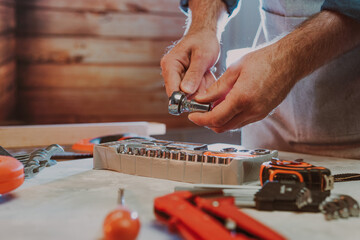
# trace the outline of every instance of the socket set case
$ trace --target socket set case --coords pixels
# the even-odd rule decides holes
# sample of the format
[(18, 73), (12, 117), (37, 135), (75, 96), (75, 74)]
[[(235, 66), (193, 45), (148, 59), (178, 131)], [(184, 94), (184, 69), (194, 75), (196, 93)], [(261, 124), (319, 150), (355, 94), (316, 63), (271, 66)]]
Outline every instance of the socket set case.
[(168, 141), (152, 139), (151, 140), (137, 139), (131, 139), (94, 145), (94, 169), (104, 169), (116, 171), (121, 173), (192, 183), (217, 184), (226, 184), (237, 185), (258, 180), (261, 164), (266, 161), (270, 161), (273, 157), (277, 157), (277, 151), (264, 149), (246, 150), (242, 146), (218, 143), (214, 144), (204, 144)]

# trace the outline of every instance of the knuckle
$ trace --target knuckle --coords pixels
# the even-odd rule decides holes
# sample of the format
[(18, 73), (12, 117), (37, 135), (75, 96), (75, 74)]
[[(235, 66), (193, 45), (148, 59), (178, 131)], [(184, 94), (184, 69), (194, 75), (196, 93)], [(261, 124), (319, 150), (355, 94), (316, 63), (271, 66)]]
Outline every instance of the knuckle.
[(240, 101), (239, 100), (239, 99), (233, 97), (228, 99), (229, 104), (231, 107), (233, 114), (234, 115), (242, 111), (244, 107), (244, 103)]
[(256, 116), (256, 118), (260, 118), (262, 119), (267, 116), (266, 111), (266, 110), (264, 106), (265, 105), (259, 104), (255, 104), (257, 105), (253, 105), (251, 109), (251, 112), (253, 116)]
[(228, 67), (226, 71), (231, 75), (234, 75), (236, 72), (236, 67), (233, 65), (232, 65)]
[(222, 127), (224, 123), (224, 119), (220, 118), (214, 118), (211, 120), (211, 124), (212, 126), (217, 128)]
[(162, 57), (160, 61), (160, 65), (163, 70), (166, 69), (166, 68), (168, 61), (169, 58), (168, 55), (166, 55)]
[(194, 61), (202, 61), (202, 60), (211, 58), (211, 54), (207, 52), (201, 50), (197, 50), (196, 52), (195, 50), (192, 57)]
[(215, 128), (212, 130), (216, 133), (222, 133), (226, 131), (222, 128)]

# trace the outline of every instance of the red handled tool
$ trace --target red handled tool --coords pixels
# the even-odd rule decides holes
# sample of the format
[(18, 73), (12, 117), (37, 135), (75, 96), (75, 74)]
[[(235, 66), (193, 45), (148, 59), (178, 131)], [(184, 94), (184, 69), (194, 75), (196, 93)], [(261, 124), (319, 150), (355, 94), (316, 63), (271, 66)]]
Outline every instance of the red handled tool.
[(0, 155), (0, 195), (5, 194), (19, 187), (24, 181), (24, 168), (20, 161), (10, 156), (6, 156)]
[(103, 224), (103, 231), (105, 240), (116, 240), (120, 239), (125, 240), (135, 240), (140, 230), (140, 226), (141, 226), (139, 218), (137, 213), (128, 209), (124, 205), (124, 189), (120, 188), (118, 192), (118, 202), (119, 206), (114, 210), (109, 213), (106, 217)]
[(74, 144), (72, 147), (73, 150), (92, 153), (95, 144), (107, 143), (108, 142), (125, 140), (130, 139), (144, 139), (148, 140), (154, 138), (146, 137), (138, 136), (138, 135), (130, 133), (127, 133), (123, 134), (118, 134), (105, 136), (93, 138), (85, 139), (83, 139)]
[(195, 240), (201, 239), (205, 240), (218, 239), (240, 239), (244, 240), (253, 239), (262, 239), (281, 240), (285, 238), (273, 230), (247, 215), (238, 209), (235, 205), (235, 201), (234, 197), (224, 197), (222, 190), (196, 190), (194, 191), (180, 191), (160, 197), (156, 198), (154, 202), (154, 208), (155, 214), (158, 220), (168, 225), (170, 230), (177, 231), (187, 240)]

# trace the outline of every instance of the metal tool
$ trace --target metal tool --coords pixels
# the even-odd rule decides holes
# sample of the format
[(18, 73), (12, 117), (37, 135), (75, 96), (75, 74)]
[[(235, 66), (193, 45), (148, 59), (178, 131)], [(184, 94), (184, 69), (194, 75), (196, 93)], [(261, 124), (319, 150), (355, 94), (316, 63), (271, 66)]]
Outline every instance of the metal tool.
[(203, 163), (218, 164), (230, 164), (232, 160), (250, 158), (260, 156), (270, 156), (272, 152), (266, 149), (244, 150), (237, 149), (233, 147), (225, 146), (224, 148), (217, 151), (212, 150), (208, 150), (208, 145), (199, 143), (194, 143), (178, 142), (159, 140), (128, 139), (126, 140), (119, 141), (118, 149), (118, 153), (130, 155), (151, 157), (183, 161), (187, 161)]
[(301, 159), (293, 160), (295, 161), (281, 160), (274, 157), (271, 161), (265, 162), (262, 165), (260, 171), (260, 181), (262, 184), (269, 180), (269, 181), (278, 180), (290, 180), (302, 182), (305, 182), (306, 186), (312, 191), (319, 191), (324, 193), (325, 197), (330, 195), (330, 190), (333, 189), (334, 179), (332, 175), (330, 170), (324, 167), (315, 166), (305, 162)]
[(226, 197), (220, 189), (208, 189), (202, 190), (194, 189), (192, 190), (179, 191), (154, 199), (154, 211), (158, 220), (168, 225), (171, 230), (179, 232), (185, 239), (245, 239), (265, 239), (280, 240), (285, 239), (283, 236), (241, 211), (235, 206), (233, 197)]
[(296, 182), (281, 182), (275, 181), (271, 182), (267, 181), (262, 187), (258, 186), (239, 186), (235, 188), (231, 186), (225, 188), (221, 185), (196, 185), (191, 188), (175, 188), (176, 191), (180, 190), (209, 191), (221, 191), (224, 197), (233, 197), (235, 205), (240, 208), (249, 207), (253, 207), (259, 210), (272, 211), (276, 210), (283, 211), (294, 211), (315, 212), (319, 212), (318, 205), (312, 207), (312, 198), (310, 190), (306, 188), (304, 183)]
[(114, 210), (109, 213), (106, 217), (103, 224), (103, 231), (105, 240), (115, 240), (119, 239), (130, 240), (135, 240), (139, 232), (140, 228), (140, 223), (137, 212), (131, 211), (124, 206), (125, 202), (124, 195), (124, 189), (119, 187), (118, 192), (118, 200), (117, 198), (118, 207)]
[(74, 144), (72, 145), (72, 149), (77, 151), (89, 153), (93, 154), (93, 149), (95, 145), (95, 144), (99, 144), (111, 142), (124, 140), (129, 139), (138, 139), (147, 140), (151, 140), (154, 138), (141, 136), (131, 133), (125, 133), (123, 134), (117, 134), (104, 136), (93, 138), (86, 139), (82, 139)]
[(20, 161), (24, 166), (25, 178), (25, 179), (34, 177), (36, 175), (40, 172), (43, 168), (52, 166), (56, 164), (57, 163), (56, 161), (51, 159), (52, 156), (64, 152), (64, 150), (60, 145), (56, 144), (52, 144), (44, 149), (40, 149), (36, 150), (29, 154), (15, 155), (13, 157)]
[(184, 112), (207, 112), (211, 110), (212, 106), (210, 103), (201, 103), (197, 102), (194, 100), (188, 100), (185, 93), (180, 91), (174, 91), (169, 99), (169, 103), (168, 110), (170, 114), (175, 115), (179, 115)]
[(321, 203), (319, 207), (320, 211), (324, 214), (326, 220), (332, 220), (340, 218), (357, 217), (359, 217), (360, 209), (359, 210), (359, 205), (357, 201), (351, 197), (347, 195), (333, 195), (327, 198)]

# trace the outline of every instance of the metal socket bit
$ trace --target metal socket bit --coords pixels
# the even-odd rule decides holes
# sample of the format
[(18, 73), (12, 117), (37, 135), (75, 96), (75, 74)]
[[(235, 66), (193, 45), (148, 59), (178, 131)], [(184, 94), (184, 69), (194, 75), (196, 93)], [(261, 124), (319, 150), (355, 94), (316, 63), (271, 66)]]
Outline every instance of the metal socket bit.
[(195, 162), (196, 160), (197, 155), (190, 153), (188, 155), (187, 153), (186, 160), (186, 161)]
[(120, 145), (118, 149), (118, 153), (122, 153), (121, 154), (125, 153), (125, 145), (121, 144)]
[(179, 160), (179, 152), (177, 151), (171, 150), (170, 153), (170, 159), (175, 160)]
[(186, 94), (183, 92), (179, 91), (175, 91), (171, 96), (169, 99), (169, 103), (168, 110), (170, 114), (175, 115), (179, 115), (184, 112), (206, 112), (210, 111), (212, 107), (210, 103), (199, 103), (193, 100), (187, 100)]
[(218, 157), (216, 156), (207, 156), (207, 161), (205, 162), (209, 163), (213, 163), (213, 164), (217, 163), (218, 159)]
[(227, 164), (227, 159), (229, 158), (222, 157), (218, 157), (218, 163), (221, 164)]
[(187, 156), (187, 153), (183, 152), (180, 152), (179, 155), (179, 160), (181, 160), (185, 161)]
[(252, 150), (250, 153), (250, 154), (257, 155), (266, 155), (271, 153), (271, 151), (267, 149), (254, 149), (256, 150)]

